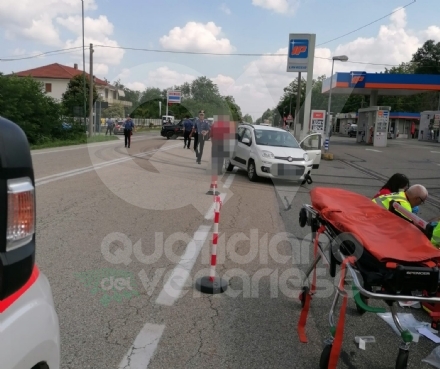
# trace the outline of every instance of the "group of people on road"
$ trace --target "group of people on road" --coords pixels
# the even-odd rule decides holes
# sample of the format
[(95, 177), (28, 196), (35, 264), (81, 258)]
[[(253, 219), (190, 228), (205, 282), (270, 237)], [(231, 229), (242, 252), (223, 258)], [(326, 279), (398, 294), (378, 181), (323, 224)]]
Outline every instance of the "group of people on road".
[[(393, 203), (396, 202), (403, 208), (409, 212), (416, 214), (419, 212), (419, 206), (425, 203), (428, 197), (428, 191), (423, 185), (417, 184), (411, 186), (408, 178), (405, 174), (397, 173), (391, 176), (387, 182), (373, 198), (372, 201), (378, 205), (392, 212), (398, 216), (412, 223), (412, 220), (394, 208)], [(439, 219), (431, 219), (425, 229), (421, 229), (422, 233), (427, 237), (436, 248), (440, 248), (440, 226)]]
[(204, 110), (200, 110), (197, 118), (192, 122), (187, 114), (183, 123), (184, 135), (184, 148), (190, 149), (191, 142), (191, 138), (194, 137), (194, 146), (193, 146), (196, 156), (196, 163), (201, 164), (201, 159), (203, 154), (204, 146), (207, 136), (211, 128), (209, 122), (205, 118), (205, 114)]

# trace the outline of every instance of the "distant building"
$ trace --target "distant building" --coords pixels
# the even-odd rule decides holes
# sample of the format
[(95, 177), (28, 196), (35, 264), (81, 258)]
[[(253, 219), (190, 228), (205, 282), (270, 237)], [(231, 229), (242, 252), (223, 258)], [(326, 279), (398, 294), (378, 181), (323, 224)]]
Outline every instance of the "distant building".
[[(82, 75), (83, 73), (75, 63), (73, 67), (62, 65), (58, 63), (56, 63), (40, 67), (19, 72), (12, 74), (21, 77), (25, 77), (29, 76), (43, 83), (46, 94), (61, 102), (63, 93), (67, 90), (68, 84), (71, 78), (78, 75)], [(117, 102), (121, 104), (125, 107), (131, 107), (132, 103), (124, 100), (120, 100), (120, 97), (125, 97), (124, 91), (118, 89), (107, 82), (96, 77), (94, 77), (94, 83), (98, 94), (102, 94), (101, 101), (106, 102), (111, 106)], [(89, 74), (86, 73), (86, 78), (89, 79)]]

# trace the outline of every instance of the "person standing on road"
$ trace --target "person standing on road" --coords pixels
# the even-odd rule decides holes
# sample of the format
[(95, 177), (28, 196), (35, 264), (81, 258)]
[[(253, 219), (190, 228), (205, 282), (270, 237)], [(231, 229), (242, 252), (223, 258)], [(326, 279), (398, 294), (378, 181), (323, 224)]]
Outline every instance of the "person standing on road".
[(184, 129), (184, 148), (190, 149), (191, 139), (191, 134), (193, 130), (194, 125), (193, 124), (189, 118), (191, 117), (187, 114), (183, 123)]
[(134, 124), (130, 116), (128, 116), (125, 123), (124, 130), (125, 141), (125, 145), (126, 149), (127, 147), (130, 148), (131, 140), (131, 136), (134, 129)]
[(106, 123), (107, 123), (106, 136), (109, 131), (110, 136), (112, 134), (113, 126), (114, 126), (113, 121), (109, 118), (108, 118)]
[(204, 145), (205, 141), (205, 137), (210, 130), (210, 126), (207, 120), (204, 119), (205, 115), (204, 111), (202, 110), (200, 111), (199, 112), (199, 116), (196, 120), (194, 124), (194, 130), (196, 131), (197, 139), (197, 143), (196, 141), (194, 147), (196, 154), (196, 158), (197, 156), (196, 162), (201, 165), (201, 160), (203, 153)]

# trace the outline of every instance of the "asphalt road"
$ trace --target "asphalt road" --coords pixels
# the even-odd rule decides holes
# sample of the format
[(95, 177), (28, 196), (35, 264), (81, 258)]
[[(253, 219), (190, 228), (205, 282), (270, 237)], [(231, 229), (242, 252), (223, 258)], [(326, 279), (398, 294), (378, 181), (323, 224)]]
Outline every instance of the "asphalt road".
[[(351, 138), (332, 137), (331, 148), (336, 160), (322, 162), (320, 169), (313, 174), (314, 183), (303, 187), (287, 186), (267, 180), (251, 183), (244, 172), (225, 173), (218, 181), (223, 201), (220, 217), (217, 273), (229, 282), (228, 291), (218, 295), (202, 295), (193, 288), (196, 278), (209, 275), (212, 224), (212, 197), (206, 194), (210, 187), (209, 162), (210, 143), (206, 144), (201, 166), (196, 163), (194, 152), (183, 148), (182, 140), (166, 140), (155, 134), (135, 135), (130, 149), (125, 149), (123, 141), (33, 152), (33, 157), (37, 182), (37, 264), (50, 280), (61, 325), (62, 343), (62, 368), (125, 369), (194, 368), (317, 368), (324, 340), (329, 337), (328, 315), (334, 288), (325, 266), (318, 265), (318, 294), (312, 302), (307, 328), (309, 343), (300, 344), (296, 328), (300, 314), (298, 270), (304, 271), (313, 256), (307, 230), (298, 226), (298, 213), (302, 204), (309, 203), (309, 190), (316, 186), (340, 187), (369, 196), (374, 195), (388, 176), (397, 171), (407, 174), (412, 182), (426, 185), (430, 193), (430, 201), (421, 207), (421, 217), (428, 219), (440, 213), (440, 146), (409, 140), (390, 141), (387, 149), (356, 145)], [(394, 369), (400, 339), (380, 317), (371, 312), (359, 317), (350, 299), (347, 314), (344, 345), (338, 368)], [(411, 348), (409, 368), (429, 368), (422, 361), (436, 345), (422, 336)], [(354, 336), (374, 336), (377, 342), (367, 344), (366, 350), (359, 349), (354, 342)], [(419, 321), (429, 321), (429, 316), (421, 310), (399, 308), (401, 312), (414, 314)]]

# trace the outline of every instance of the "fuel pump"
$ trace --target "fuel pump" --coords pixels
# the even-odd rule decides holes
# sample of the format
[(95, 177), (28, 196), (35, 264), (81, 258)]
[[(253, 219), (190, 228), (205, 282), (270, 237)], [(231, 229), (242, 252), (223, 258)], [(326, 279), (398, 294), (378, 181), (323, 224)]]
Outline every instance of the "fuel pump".
[(387, 142), (389, 119), (391, 107), (385, 106), (372, 106), (374, 107), (363, 108), (358, 110), (358, 128), (356, 142), (361, 143), (370, 144), (376, 147), (387, 147)]

